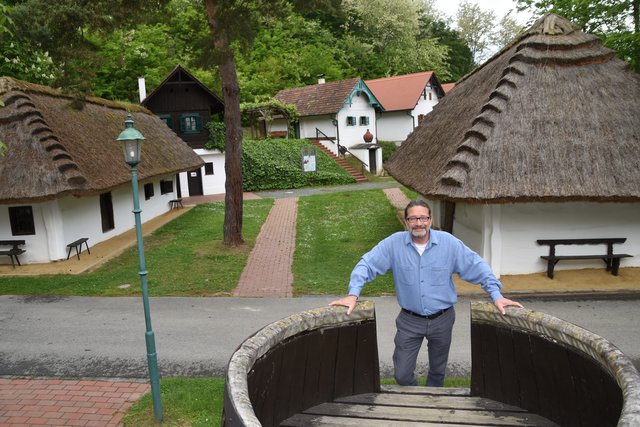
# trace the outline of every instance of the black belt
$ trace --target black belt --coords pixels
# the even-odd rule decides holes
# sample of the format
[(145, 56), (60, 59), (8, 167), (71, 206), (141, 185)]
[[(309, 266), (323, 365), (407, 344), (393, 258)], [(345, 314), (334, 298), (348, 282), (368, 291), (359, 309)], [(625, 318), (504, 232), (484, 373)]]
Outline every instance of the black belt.
[(450, 307), (438, 311), (432, 314), (428, 315), (419, 314), (406, 309), (402, 308), (402, 311), (410, 315), (430, 320), (433, 320), (437, 318), (453, 307), (451, 305)]

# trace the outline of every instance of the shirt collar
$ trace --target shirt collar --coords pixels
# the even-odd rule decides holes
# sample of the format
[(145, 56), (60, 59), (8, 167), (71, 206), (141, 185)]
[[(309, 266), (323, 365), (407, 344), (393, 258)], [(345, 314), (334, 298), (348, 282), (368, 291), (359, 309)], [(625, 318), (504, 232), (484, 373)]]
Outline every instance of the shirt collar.
[[(437, 245), (439, 241), (439, 237), (437, 233), (435, 233), (433, 229), (429, 229), (430, 236), (429, 241), (426, 247), (430, 247), (433, 243), (433, 245)], [(412, 245), (413, 243), (411, 236), (411, 232), (407, 230), (405, 233), (405, 244), (408, 245)]]

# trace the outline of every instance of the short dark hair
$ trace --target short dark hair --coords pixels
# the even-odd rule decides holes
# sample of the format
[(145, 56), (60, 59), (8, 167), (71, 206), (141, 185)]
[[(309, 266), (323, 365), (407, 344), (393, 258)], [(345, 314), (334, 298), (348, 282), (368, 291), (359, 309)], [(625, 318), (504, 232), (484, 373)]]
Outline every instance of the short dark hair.
[(405, 218), (407, 218), (408, 212), (409, 209), (413, 207), (419, 206), (424, 207), (429, 211), (429, 215), (431, 215), (431, 210), (428, 204), (423, 200), (411, 200), (405, 208), (404, 213)]

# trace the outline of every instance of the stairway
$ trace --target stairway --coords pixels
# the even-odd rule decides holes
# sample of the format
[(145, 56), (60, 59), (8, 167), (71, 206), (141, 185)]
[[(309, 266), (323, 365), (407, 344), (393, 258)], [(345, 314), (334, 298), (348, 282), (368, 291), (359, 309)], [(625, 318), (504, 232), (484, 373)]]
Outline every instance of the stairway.
[(352, 166), (344, 159), (335, 155), (323, 145), (316, 139), (310, 139), (310, 142), (315, 146), (319, 148), (331, 158), (340, 166), (353, 176), (356, 180), (356, 182), (367, 182), (368, 180), (361, 172), (357, 170)]

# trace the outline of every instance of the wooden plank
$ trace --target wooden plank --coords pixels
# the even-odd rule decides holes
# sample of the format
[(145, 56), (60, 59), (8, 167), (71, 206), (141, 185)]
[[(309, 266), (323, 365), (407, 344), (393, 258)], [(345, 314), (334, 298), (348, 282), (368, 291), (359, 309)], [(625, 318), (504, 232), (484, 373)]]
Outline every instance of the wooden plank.
[[(354, 418), (327, 416), (323, 415), (297, 414), (281, 423), (280, 427), (336, 427), (343, 426), (347, 427), (351, 426), (366, 427), (398, 427), (443, 427), (443, 423), (435, 423), (420, 421), (395, 421), (391, 423), (387, 420), (367, 419), (364, 423), (362, 419)], [(445, 427), (468, 427), (481, 426), (478, 424), (455, 424), (447, 423)]]
[(334, 397), (338, 397), (347, 396), (353, 394), (356, 346), (357, 331), (355, 326), (350, 326), (346, 327), (341, 327), (338, 332), (338, 345), (335, 353), (336, 357), (335, 359), (336, 363), (334, 377)]
[(247, 375), (249, 394), (256, 416), (265, 427), (273, 426), (278, 392), (282, 356), (283, 354), (283, 347), (279, 346), (256, 361), (252, 370)]
[[(334, 392), (335, 362), (334, 358), (339, 344), (339, 330), (335, 329), (323, 330), (320, 334), (321, 339), (315, 340), (314, 347), (316, 342), (319, 346), (316, 351), (319, 361), (319, 375), (318, 379), (319, 391), (318, 396), (319, 400), (316, 402), (323, 402), (332, 401), (335, 397)], [(309, 363), (309, 369), (313, 369), (313, 364)], [(311, 405), (305, 405), (306, 408)]]
[(381, 385), (381, 392), (385, 393), (408, 394), (415, 394), (427, 396), (429, 395), (440, 396), (470, 396), (471, 394), (469, 388), (439, 387), (411, 386), (387, 385)]
[(304, 384), (303, 380), (305, 376), (307, 356), (306, 352), (309, 335), (301, 335), (293, 338), (285, 343), (286, 351), (283, 352), (280, 372), (282, 372), (277, 391), (275, 414), (274, 415), (274, 424), (277, 425), (283, 420), (305, 408), (303, 405), (303, 396)]
[(514, 342), (514, 357), (519, 379), (519, 392), (520, 406), (525, 409), (533, 413), (539, 413), (540, 408), (538, 387), (531, 349), (530, 336), (522, 332), (514, 331), (512, 335)]
[(336, 402), (358, 404), (388, 406), (421, 407), (437, 408), (442, 409), (462, 409), (469, 410), (482, 409), (496, 411), (524, 412), (521, 408), (485, 398), (477, 397), (455, 396), (443, 396), (407, 394), (373, 393), (366, 393), (340, 398), (335, 400)]
[(357, 345), (355, 357), (355, 367), (353, 389), (353, 394), (369, 392), (379, 391), (380, 376), (379, 375), (379, 363), (377, 343), (376, 324), (372, 321), (368, 322), (364, 322), (357, 327)]
[(337, 416), (363, 418), (362, 424), (367, 426), (370, 419), (376, 419), (387, 420), (391, 426), (394, 421), (404, 421), (442, 423), (472, 424), (502, 426), (537, 426), (544, 427), (551, 426), (556, 427), (557, 425), (536, 414), (518, 412), (479, 410), (461, 410), (451, 409), (447, 410), (428, 408), (417, 408), (345, 404), (341, 403), (324, 403), (303, 411), (307, 414)]
[(521, 406), (519, 388), (519, 376), (516, 363), (513, 334), (511, 329), (497, 327), (496, 334), (498, 346), (499, 366), (501, 373), (501, 395), (495, 399), (503, 403), (513, 405), (517, 407)]

